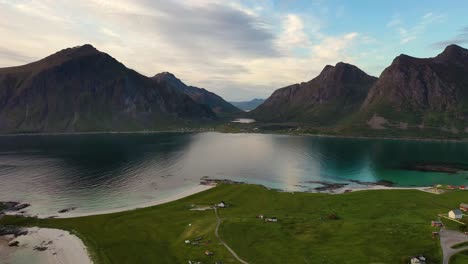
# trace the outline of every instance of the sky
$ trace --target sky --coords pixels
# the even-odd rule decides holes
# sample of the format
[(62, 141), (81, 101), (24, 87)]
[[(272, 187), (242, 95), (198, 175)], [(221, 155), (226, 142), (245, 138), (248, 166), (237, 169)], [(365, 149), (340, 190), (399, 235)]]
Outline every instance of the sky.
[(187, 84), (208, 89), (231, 101), (249, 100), (253, 98), (266, 98), (276, 89), (295, 83), (308, 81), (318, 75), (326, 64), (334, 65), (341, 61), (354, 64), (369, 74), (378, 77), (398, 54), (406, 54), (416, 57), (432, 57), (443, 51), (448, 44), (456, 44), (468, 48), (468, 1), (440, 0), (419, 1), (397, 0), (390, 1), (356, 0), (352, 1), (336, 0), (142, 0), (0, 0), (0, 67), (16, 66), (38, 60), (62, 49), (89, 43), (140, 73), (149, 77), (164, 71), (170, 71)]

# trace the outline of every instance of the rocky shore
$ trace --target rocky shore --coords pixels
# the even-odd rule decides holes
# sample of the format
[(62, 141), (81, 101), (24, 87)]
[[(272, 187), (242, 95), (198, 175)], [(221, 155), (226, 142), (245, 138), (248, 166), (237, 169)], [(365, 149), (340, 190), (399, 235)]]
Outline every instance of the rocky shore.
[(417, 163), (415, 164), (407, 165), (403, 167), (403, 169), (416, 171), (427, 172), (436, 172), (454, 174), (465, 171), (468, 171), (468, 166), (464, 164), (446, 163)]

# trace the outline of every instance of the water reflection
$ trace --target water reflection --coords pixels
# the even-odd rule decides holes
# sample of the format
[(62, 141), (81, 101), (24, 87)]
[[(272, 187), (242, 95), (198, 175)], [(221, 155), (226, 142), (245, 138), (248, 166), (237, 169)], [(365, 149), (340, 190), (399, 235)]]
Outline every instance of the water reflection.
[(468, 143), (422, 142), (348, 139), (256, 134), (228, 134), (212, 133), (190, 134), (169, 134), (119, 134), (11, 137), (0, 137), (0, 200), (16, 200), (34, 203), (37, 211), (55, 212), (60, 209), (77, 206), (82, 211), (100, 210), (139, 204), (167, 196), (198, 184), (202, 177), (243, 181), (291, 191), (308, 191), (318, 186), (317, 181), (346, 182), (350, 180), (369, 181), (387, 180), (403, 186), (423, 186), (435, 184), (468, 184), (467, 175), (463, 173), (452, 175), (441, 173), (426, 173), (402, 170), (403, 165), (416, 162), (445, 162), (468, 163)]

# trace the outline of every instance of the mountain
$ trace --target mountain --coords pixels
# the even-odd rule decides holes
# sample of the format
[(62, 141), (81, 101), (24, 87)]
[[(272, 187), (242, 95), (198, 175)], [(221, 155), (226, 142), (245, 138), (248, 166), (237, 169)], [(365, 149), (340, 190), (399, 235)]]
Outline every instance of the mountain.
[(208, 107), (199, 104), (183, 93), (151, 78), (146, 77), (128, 68), (107, 54), (99, 51), (90, 45), (85, 45), (60, 51), (39, 61), (22, 66), (0, 69), (0, 132), (59, 132), (125, 130), (138, 130), (159, 128), (174, 124), (186, 124), (190, 122), (207, 121), (215, 119), (216, 115)]
[(219, 96), (214, 93), (210, 92), (205, 89), (191, 86), (188, 86), (185, 84), (173, 74), (168, 72), (164, 72), (155, 75), (152, 79), (158, 83), (178, 90), (186, 94), (192, 98), (197, 103), (206, 105), (211, 108), (214, 112), (218, 114), (223, 115), (241, 112), (241, 110), (229, 103)]
[(286, 121), (296, 121), (305, 122), (317, 125), (330, 125), (335, 123), (346, 116), (358, 110), (366, 97), (371, 86), (376, 82), (377, 78), (370, 76), (355, 66), (344, 63), (339, 63), (334, 66), (327, 65), (317, 77), (308, 82), (288, 86), (277, 90), (261, 105), (249, 113), (251, 117), (263, 121), (273, 121), (277, 122)]
[(264, 99), (260, 99), (256, 98), (249, 101), (231, 102), (230, 103), (238, 108), (239, 108), (245, 111), (250, 111), (256, 108), (260, 105), (266, 100)]
[(371, 89), (360, 111), (370, 127), (375, 128), (381, 128), (393, 126), (401, 126), (405, 128), (409, 126), (440, 128), (456, 131), (465, 127), (468, 119), (468, 50), (456, 45), (450, 45), (439, 55), (433, 58), (416, 58), (405, 55), (397, 56), (389, 67), (384, 70), (379, 79)]

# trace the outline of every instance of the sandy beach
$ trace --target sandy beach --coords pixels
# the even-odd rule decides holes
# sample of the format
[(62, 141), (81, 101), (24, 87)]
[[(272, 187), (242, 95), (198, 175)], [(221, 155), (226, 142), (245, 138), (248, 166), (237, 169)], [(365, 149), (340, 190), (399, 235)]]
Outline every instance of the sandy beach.
[(98, 215), (128, 211), (154, 206), (170, 202), (181, 199), (188, 196), (213, 188), (216, 185), (198, 185), (191, 188), (176, 194), (172, 195), (168, 197), (152, 201), (134, 206), (124, 207), (106, 210), (90, 212), (81, 213), (81, 212), (70, 211), (65, 213), (57, 213), (48, 215), (44, 214), (35, 215), (39, 218), (48, 218), (52, 217), (59, 218), (67, 218), (80, 217), (94, 215)]
[[(15, 239), (11, 237), (2, 237), (0, 244), (0, 259), (6, 264), (27, 263), (52, 264), (77, 263), (90, 264), (92, 263), (85, 246), (81, 240), (77, 236), (73, 235), (66, 231), (56, 229), (40, 228), (27, 228), (28, 234), (20, 236)], [(19, 247), (8, 247), (8, 241), (19, 241)]]
[(334, 190), (328, 193), (337, 194), (341, 194), (347, 192), (348, 190), (352, 192), (358, 191), (375, 190), (417, 190), (426, 192), (430, 193), (439, 194), (435, 192), (433, 187), (392, 187), (377, 185), (361, 185), (357, 187), (349, 186), (347, 186)]
[[(76, 236), (71, 234), (67, 231), (55, 229), (41, 228), (27, 228), (28, 234), (26, 235), (17, 237), (16, 239), (12, 236), (6, 236), (0, 237), (0, 258), (3, 264), (31, 263), (48, 264), (60, 264), (71, 263), (90, 264), (92, 263), (85, 246), (81, 240)], [(215, 187), (215, 185), (199, 185), (182, 192), (162, 199), (131, 207), (125, 207), (95, 212), (85, 213), (77, 213), (73, 211), (61, 214), (47, 215), (38, 215), (38, 217), (43, 218), (51, 217), (64, 218), (79, 217), (84, 216), (105, 214), (133, 210), (157, 205), (177, 200), (209, 189)], [(19, 241), (19, 247), (9, 247), (8, 243), (12, 241)], [(37, 250), (37, 247), (41, 248), (44, 250)]]

